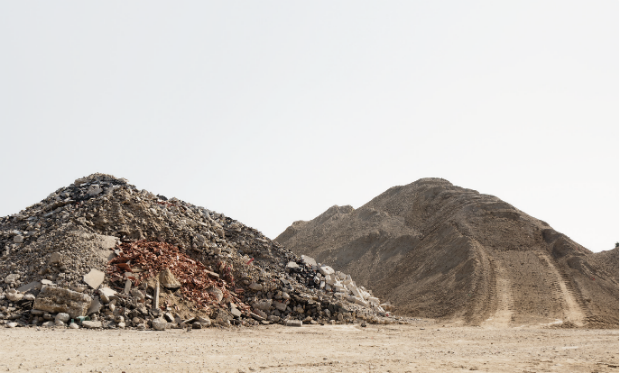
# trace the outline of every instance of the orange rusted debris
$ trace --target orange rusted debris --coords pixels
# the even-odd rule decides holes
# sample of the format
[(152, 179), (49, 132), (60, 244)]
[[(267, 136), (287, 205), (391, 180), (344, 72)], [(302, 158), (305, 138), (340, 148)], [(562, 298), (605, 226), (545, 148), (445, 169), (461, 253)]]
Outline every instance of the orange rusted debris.
[[(106, 272), (112, 282), (124, 283), (127, 278), (132, 279), (136, 286), (149, 278), (157, 276), (159, 272), (167, 268), (171, 271), (181, 284), (180, 292), (185, 299), (193, 301), (197, 306), (204, 309), (215, 306), (221, 306), (207, 290), (213, 286), (219, 288), (226, 298), (241, 306), (240, 308), (248, 307), (240, 301), (236, 294), (243, 292), (235, 288), (234, 278), (232, 274), (232, 266), (223, 262), (218, 263), (219, 275), (206, 269), (204, 265), (179, 251), (178, 247), (166, 243), (151, 241), (138, 241), (131, 243), (123, 243), (119, 245), (119, 255), (110, 261)], [(139, 267), (143, 271), (132, 273), (132, 267)], [(131, 276), (126, 276), (127, 271), (131, 273)]]

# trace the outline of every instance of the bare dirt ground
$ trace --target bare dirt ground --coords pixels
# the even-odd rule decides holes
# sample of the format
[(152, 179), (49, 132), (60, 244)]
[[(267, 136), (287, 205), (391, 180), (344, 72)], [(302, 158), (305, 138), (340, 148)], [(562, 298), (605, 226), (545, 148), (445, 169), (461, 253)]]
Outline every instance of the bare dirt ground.
[(619, 330), (506, 328), (452, 327), (422, 322), (418, 325), (373, 325), (363, 328), (358, 325), (308, 326), (300, 328), (273, 326), (254, 328), (206, 329), (187, 332), (183, 330), (169, 330), (165, 332), (108, 331), (32, 328), (0, 329), (0, 371), (37, 372), (298, 372), (457, 372), (473, 371), (494, 372), (618, 372)]

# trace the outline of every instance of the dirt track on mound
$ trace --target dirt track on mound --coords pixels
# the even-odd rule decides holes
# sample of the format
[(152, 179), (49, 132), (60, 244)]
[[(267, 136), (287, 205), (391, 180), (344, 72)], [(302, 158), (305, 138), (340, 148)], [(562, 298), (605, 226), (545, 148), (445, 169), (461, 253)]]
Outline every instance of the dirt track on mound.
[(470, 327), (447, 327), (422, 322), (418, 326), (370, 326), (366, 328), (351, 325), (295, 328), (278, 326), (232, 329), (208, 329), (189, 332), (174, 330), (164, 332), (112, 331), (85, 331), (41, 329), (37, 331), (33, 328), (0, 329), (0, 371), (57, 372), (253, 372), (462, 372), (469, 371), (498, 372), (618, 372), (618, 330), (584, 330), (511, 328), (505, 329)]

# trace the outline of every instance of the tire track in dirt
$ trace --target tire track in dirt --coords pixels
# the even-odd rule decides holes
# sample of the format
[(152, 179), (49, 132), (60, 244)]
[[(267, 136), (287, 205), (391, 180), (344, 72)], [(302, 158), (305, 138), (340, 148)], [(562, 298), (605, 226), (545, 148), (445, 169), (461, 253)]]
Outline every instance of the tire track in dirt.
[(554, 264), (547, 255), (540, 255), (539, 257), (545, 261), (551, 274), (555, 279), (554, 283), (557, 287), (559, 294), (558, 294), (565, 304), (563, 308), (563, 322), (570, 321), (577, 326), (582, 326), (584, 325), (583, 321), (585, 317), (584, 311), (573, 295), (572, 289)]
[(494, 273), (495, 282), (493, 287), (494, 297), (496, 300), (496, 307), (494, 313), (486, 320), (482, 324), (483, 326), (494, 327), (509, 327), (512, 319), (514, 301), (512, 295), (511, 282), (505, 268), (495, 259), (490, 259), (491, 268)]

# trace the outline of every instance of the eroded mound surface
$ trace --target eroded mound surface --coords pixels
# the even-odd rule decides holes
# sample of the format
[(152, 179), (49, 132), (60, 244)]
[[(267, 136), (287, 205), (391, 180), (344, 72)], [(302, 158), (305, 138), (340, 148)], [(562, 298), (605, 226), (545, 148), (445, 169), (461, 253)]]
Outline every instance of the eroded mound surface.
[(408, 185), (391, 188), (358, 209), (347, 206), (334, 206), (311, 221), (296, 221), (275, 239), (296, 253), (309, 255), (336, 268), (352, 274), (360, 284), (372, 288), (378, 296), (393, 303), (399, 312), (412, 316), (453, 319), (476, 325), (515, 326), (530, 324), (601, 327), (618, 327), (618, 249), (594, 254), (543, 222), (528, 215), (496, 197), (455, 186), (443, 179), (422, 179)]

